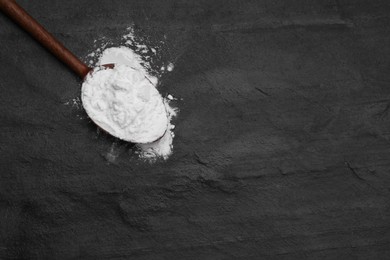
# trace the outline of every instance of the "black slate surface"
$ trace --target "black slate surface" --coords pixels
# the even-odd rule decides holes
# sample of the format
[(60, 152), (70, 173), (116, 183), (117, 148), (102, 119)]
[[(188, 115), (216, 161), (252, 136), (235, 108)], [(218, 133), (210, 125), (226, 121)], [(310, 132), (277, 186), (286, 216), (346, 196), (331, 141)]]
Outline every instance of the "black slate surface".
[(133, 154), (132, 146), (98, 133), (83, 111), (64, 103), (79, 96), (80, 82), (75, 76), (4, 16), (0, 14), (0, 110), (0, 259), (327, 259), (388, 259), (390, 252), (390, 159), (390, 61), (390, 4), (388, 0), (248, 1), (186, 1), (182, 0), (150, 1), (29, 1), (17, 1), (79, 56), (84, 57), (93, 49), (94, 39), (104, 36), (117, 38), (131, 24), (154, 42), (166, 35), (166, 58), (175, 61), (175, 70), (161, 79), (160, 91), (184, 99), (176, 103), (182, 109), (178, 118), (173, 156), (166, 162), (144, 163)]

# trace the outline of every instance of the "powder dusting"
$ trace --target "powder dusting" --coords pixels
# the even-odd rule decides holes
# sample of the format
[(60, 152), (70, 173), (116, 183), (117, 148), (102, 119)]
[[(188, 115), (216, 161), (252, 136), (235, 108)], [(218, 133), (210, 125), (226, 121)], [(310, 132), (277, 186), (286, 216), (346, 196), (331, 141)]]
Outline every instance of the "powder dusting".
[[(163, 106), (166, 120), (165, 125), (165, 132), (160, 139), (151, 143), (136, 143), (138, 149), (137, 153), (139, 157), (148, 161), (153, 162), (159, 158), (168, 159), (173, 150), (174, 126), (171, 121), (177, 114), (178, 109), (172, 107), (170, 103), (175, 98), (170, 94), (165, 98), (161, 97), (156, 88), (158, 84), (158, 78), (150, 74), (160, 75), (163, 70), (157, 69), (159, 71), (152, 71), (150, 62), (154, 56), (157, 56), (158, 46), (149, 47), (145, 44), (136, 42), (139, 38), (135, 37), (133, 29), (129, 27), (126, 34), (122, 36), (122, 46), (108, 47), (110, 43), (95, 41), (95, 50), (87, 56), (89, 64), (96, 66), (113, 63), (124, 72), (128, 70), (128, 74), (132, 74), (136, 71), (143, 75), (147, 82), (143, 82), (148, 90), (148, 93), (162, 102), (155, 101), (156, 107), (149, 110), (150, 114), (160, 114), (155, 111), (161, 111), (161, 103)], [(117, 114), (116, 119), (113, 115), (117, 112), (112, 113), (103, 120), (106, 125), (116, 129), (113, 131), (117, 131), (115, 135), (119, 137), (118, 133), (123, 132), (122, 139), (126, 140), (123, 136), (126, 132), (122, 130), (132, 125), (136, 116), (127, 114), (125, 112)], [(150, 123), (155, 127), (159, 125), (163, 126), (163, 121), (160, 117), (160, 123), (155, 120), (151, 119)], [(165, 71), (169, 72), (174, 69), (174, 64), (168, 62)], [(94, 105), (95, 109), (105, 108), (105, 104), (100, 104), (100, 108), (97, 101)], [(108, 95), (115, 95), (117, 89), (111, 89)], [(115, 83), (111, 86), (121, 88), (121, 83)], [(95, 73), (104, 73), (105, 70), (97, 69)], [(151, 138), (152, 135), (147, 134), (147, 136), (144, 131), (141, 135), (143, 135)], [(111, 102), (110, 110), (114, 110), (114, 104)], [(111, 79), (107, 80), (111, 83), (119, 79)], [(126, 106), (126, 99), (122, 99), (123, 105)], [(136, 90), (144, 94), (140, 88)], [(148, 116), (144, 114), (137, 117)], [(135, 142), (137, 141), (127, 139), (129, 141)], [(133, 130), (136, 128), (133, 123)], [(101, 41), (106, 39), (102, 37)], [(131, 69), (133, 73), (129, 73)], [(157, 97), (158, 93), (159, 99)]]

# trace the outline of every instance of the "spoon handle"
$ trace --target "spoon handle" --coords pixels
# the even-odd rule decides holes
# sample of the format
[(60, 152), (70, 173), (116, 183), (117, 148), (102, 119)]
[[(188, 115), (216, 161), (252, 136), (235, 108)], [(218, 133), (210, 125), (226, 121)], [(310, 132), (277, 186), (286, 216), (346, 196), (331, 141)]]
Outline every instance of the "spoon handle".
[(2, 11), (27, 32), (43, 46), (64, 63), (78, 75), (83, 78), (87, 75), (90, 69), (86, 64), (81, 61), (71, 52), (65, 47), (52, 35), (41, 25), (13, 0), (0, 0), (0, 10)]

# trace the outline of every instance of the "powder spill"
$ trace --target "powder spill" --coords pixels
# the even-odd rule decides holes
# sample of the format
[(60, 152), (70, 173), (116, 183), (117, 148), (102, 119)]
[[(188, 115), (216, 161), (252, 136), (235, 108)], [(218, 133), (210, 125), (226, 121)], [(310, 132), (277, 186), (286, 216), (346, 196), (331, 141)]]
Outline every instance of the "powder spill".
[[(115, 63), (115, 67), (123, 65), (137, 71), (142, 72), (151, 84), (149, 86), (153, 86), (154, 90), (158, 93), (156, 87), (158, 84), (158, 78), (151, 75), (148, 71), (151, 71), (153, 75), (161, 75), (160, 71), (152, 71), (150, 62), (157, 54), (159, 47), (150, 48), (146, 45), (137, 43), (138, 38), (135, 37), (133, 29), (131, 27), (127, 29), (128, 33), (122, 36), (124, 42), (123, 46), (106, 48), (108, 43), (100, 43), (99, 48), (95, 48), (95, 51), (88, 55), (87, 58), (91, 60), (93, 64), (98, 66), (104, 64)], [(162, 100), (164, 104), (167, 123), (165, 132), (160, 139), (152, 143), (135, 143), (138, 149), (137, 153), (141, 159), (153, 162), (159, 158), (166, 159), (172, 154), (174, 133), (173, 130), (175, 127), (171, 122), (172, 118), (177, 115), (178, 109), (171, 107), (170, 102), (175, 99), (172, 95), (168, 95), (163, 99), (160, 95), (160, 100)], [(175, 66), (171, 63), (166, 63), (166, 71), (172, 71)], [(113, 125), (120, 123), (123, 116), (119, 116), (117, 121)], [(151, 123), (155, 124), (157, 123), (152, 121)], [(99, 106), (96, 102), (95, 106)], [(149, 93), (156, 93), (152, 91)]]
[(174, 67), (174, 64), (170, 63), (169, 65), (168, 63), (167, 69), (169, 72), (173, 71)]
[(169, 102), (165, 100), (165, 105), (167, 110), (169, 122), (167, 130), (162, 138), (153, 143), (147, 144), (136, 144), (140, 149), (139, 154), (141, 158), (146, 159), (153, 160), (161, 156), (164, 160), (168, 159), (172, 152), (173, 146), (172, 144), (174, 136), (175, 136), (173, 130), (176, 127), (170, 123), (171, 119), (177, 115), (177, 110), (169, 106)]

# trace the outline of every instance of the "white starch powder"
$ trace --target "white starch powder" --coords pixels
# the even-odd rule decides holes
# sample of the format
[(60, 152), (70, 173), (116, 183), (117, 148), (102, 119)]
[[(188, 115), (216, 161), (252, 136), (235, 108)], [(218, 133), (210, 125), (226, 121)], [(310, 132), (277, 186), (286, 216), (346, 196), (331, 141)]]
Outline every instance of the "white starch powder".
[(164, 135), (168, 125), (168, 119), (162, 97), (157, 90), (141, 71), (137, 70), (125, 65), (119, 65), (117, 63), (113, 69), (98, 68), (88, 75), (82, 86), (82, 102), (85, 109), (90, 118), (100, 127), (112, 135), (126, 141), (137, 143), (150, 143), (155, 141)]
[[(131, 49), (125, 46), (104, 49), (97, 62), (97, 65), (109, 64), (111, 63), (115, 64), (114, 70), (106, 70), (101, 68), (95, 69), (92, 76), (88, 76), (82, 88), (82, 98), (83, 104), (89, 116), (103, 129), (111, 134), (124, 140), (136, 143), (139, 150), (139, 157), (153, 161), (159, 157), (166, 159), (171, 155), (173, 147), (172, 144), (174, 136), (173, 130), (175, 126), (171, 124), (171, 119), (176, 116), (177, 110), (171, 107), (169, 103), (173, 98), (170, 94), (167, 99), (163, 99), (155, 87), (158, 82), (157, 78), (148, 74), (145, 68), (141, 65), (142, 59)], [(170, 68), (173, 69), (173, 63)]]

